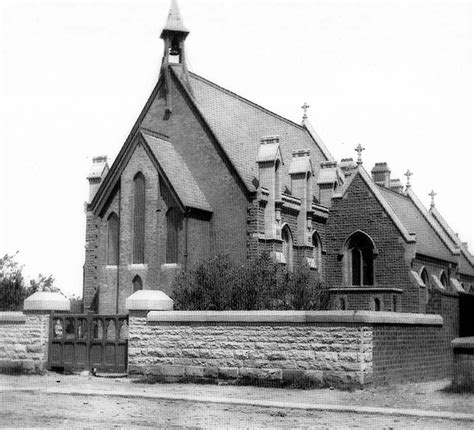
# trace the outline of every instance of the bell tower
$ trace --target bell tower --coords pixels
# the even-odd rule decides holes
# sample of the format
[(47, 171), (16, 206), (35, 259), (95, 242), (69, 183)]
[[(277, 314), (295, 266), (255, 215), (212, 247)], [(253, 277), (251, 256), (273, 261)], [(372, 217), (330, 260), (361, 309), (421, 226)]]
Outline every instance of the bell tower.
[(178, 5), (177, 0), (172, 0), (166, 23), (161, 33), (160, 38), (164, 40), (164, 47), (163, 64), (181, 64), (185, 67), (185, 55), (184, 42), (189, 33), (183, 22)]
[(165, 83), (166, 113), (168, 117), (172, 110), (170, 88), (171, 80), (169, 66), (172, 65), (180, 65), (182, 78), (189, 90), (191, 90), (188, 81), (188, 72), (186, 64), (185, 49), (185, 40), (190, 32), (184, 25), (178, 5), (177, 0), (171, 0), (171, 4), (166, 23), (162, 30), (160, 37), (164, 42), (164, 51), (161, 68), (161, 73), (164, 75)]

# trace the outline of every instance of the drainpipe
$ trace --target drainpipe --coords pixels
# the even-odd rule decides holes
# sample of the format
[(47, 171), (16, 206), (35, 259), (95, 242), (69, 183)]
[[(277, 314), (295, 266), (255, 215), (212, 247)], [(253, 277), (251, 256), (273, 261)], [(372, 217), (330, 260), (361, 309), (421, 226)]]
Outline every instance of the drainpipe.
[(122, 222), (121, 215), (121, 188), (120, 186), (118, 198), (119, 215), (119, 223), (117, 237), (118, 235), (117, 242), (117, 261), (116, 284), (116, 312), (114, 313), (118, 314), (119, 312), (119, 286), (120, 284), (119, 280), (120, 274), (120, 234)]
[(185, 225), (185, 241), (184, 260), (184, 268), (185, 272), (187, 271), (188, 259), (188, 220), (189, 210), (190, 209), (186, 208), (185, 213), (185, 217), (184, 221)]

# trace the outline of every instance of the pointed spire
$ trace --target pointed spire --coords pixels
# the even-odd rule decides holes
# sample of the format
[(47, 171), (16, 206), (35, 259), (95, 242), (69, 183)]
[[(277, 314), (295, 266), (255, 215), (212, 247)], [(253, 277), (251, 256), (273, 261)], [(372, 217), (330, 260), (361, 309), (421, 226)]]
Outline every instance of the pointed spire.
[(164, 38), (166, 32), (179, 32), (188, 34), (189, 33), (188, 29), (184, 26), (183, 19), (182, 19), (177, 0), (171, 0), (171, 3), (166, 23), (162, 31), (161, 38)]

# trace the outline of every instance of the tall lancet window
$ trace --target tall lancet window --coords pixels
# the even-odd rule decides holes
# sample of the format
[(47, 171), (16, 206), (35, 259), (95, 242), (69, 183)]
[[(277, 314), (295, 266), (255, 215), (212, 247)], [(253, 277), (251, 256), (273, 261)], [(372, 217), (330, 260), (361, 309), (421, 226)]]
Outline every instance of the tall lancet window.
[(145, 179), (142, 173), (140, 172), (135, 175), (133, 187), (134, 189), (134, 208), (133, 231), (133, 263), (140, 264), (144, 263), (144, 249), (145, 227)]
[(116, 213), (112, 212), (109, 216), (107, 220), (108, 226), (107, 251), (107, 265), (118, 265), (118, 251), (119, 229), (119, 219)]
[(349, 266), (350, 282), (351, 285), (359, 286), (366, 285), (374, 285), (374, 266), (373, 262), (374, 258), (374, 248), (371, 240), (364, 234), (360, 232), (356, 232), (350, 239), (347, 244), (347, 254)]
[(282, 245), (282, 250), (287, 266), (288, 271), (293, 271), (293, 237), (290, 228), (286, 224), (282, 230), (282, 238), (283, 242)]
[(167, 228), (166, 251), (166, 263), (178, 263), (178, 255), (179, 233), (180, 225), (181, 221), (179, 211), (175, 208), (170, 208), (166, 214)]

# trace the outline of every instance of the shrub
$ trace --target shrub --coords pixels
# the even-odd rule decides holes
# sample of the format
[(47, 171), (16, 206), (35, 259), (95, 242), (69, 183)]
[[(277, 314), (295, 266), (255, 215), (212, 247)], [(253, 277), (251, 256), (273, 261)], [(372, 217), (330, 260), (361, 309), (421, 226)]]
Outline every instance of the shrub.
[(182, 272), (175, 278), (173, 286), (173, 296), (176, 309), (187, 310), (291, 310), (314, 309), (327, 309), (329, 302), (327, 290), (318, 279), (317, 273), (312, 271), (307, 265), (296, 267), (293, 273), (288, 272), (285, 267), (273, 261), (267, 252), (241, 265), (235, 264), (227, 255), (214, 257), (198, 264), (186, 273)]

